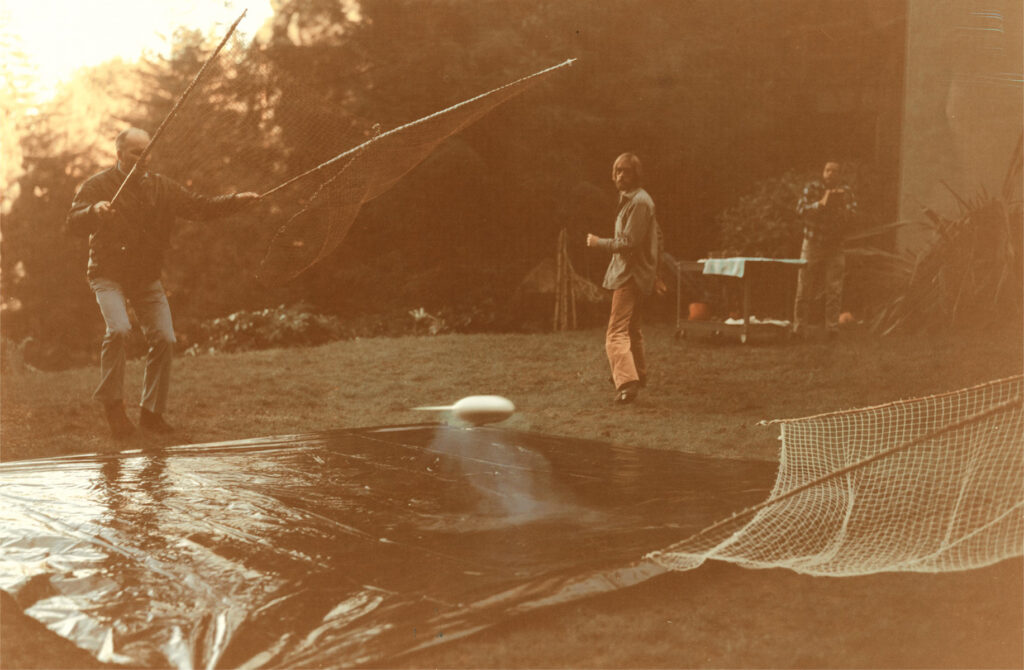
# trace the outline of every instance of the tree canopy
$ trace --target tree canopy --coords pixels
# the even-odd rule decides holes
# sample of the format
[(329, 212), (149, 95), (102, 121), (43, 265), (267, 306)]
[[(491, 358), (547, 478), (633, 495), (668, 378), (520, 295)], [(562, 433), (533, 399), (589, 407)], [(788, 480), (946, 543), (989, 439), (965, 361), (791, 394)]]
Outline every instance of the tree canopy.
[[(327, 260), (285, 286), (266, 287), (254, 279), (267, 243), (295, 203), (276, 198), (222, 223), (179, 223), (165, 277), (178, 329), (234, 311), (301, 302), (342, 317), (378, 311), (492, 302), (502, 312), (525, 273), (554, 250), (560, 229), (567, 228), (574, 268), (598, 282), (606, 259), (588, 254), (582, 243), (587, 232), (609, 235), (614, 219), (610, 164), (624, 150), (640, 154), (670, 252), (681, 258), (700, 258), (722, 245), (717, 220), (760, 180), (794, 171), (812, 170), (835, 153), (866, 166), (881, 184), (894, 183), (897, 147), (878, 144), (879, 127), (896, 124), (903, 39), (903, 3), (798, 0), (784, 3), (655, 0), (599, 3), (576, 0), (361, 0), (283, 0), (262, 39), (235, 38), (154, 149), (153, 168), (200, 192), (262, 191), (372, 136), (572, 57), (579, 60), (563, 74), (510, 101), (448, 141), (388, 193), (364, 207), (344, 244)], [(103, 331), (84, 280), (84, 243), (63, 237), (63, 217), (79, 182), (112, 161), (112, 137), (128, 124), (155, 129), (221, 37), (191, 28), (175, 31), (169, 57), (148, 59), (137, 68), (115, 62), (80, 74), (71, 87), (36, 115), (22, 130), (20, 192), (3, 221), (3, 297), (5, 306), (3, 336), (17, 341), (30, 336), (64, 352), (93, 351)], [(875, 200), (892, 198), (883, 188)]]

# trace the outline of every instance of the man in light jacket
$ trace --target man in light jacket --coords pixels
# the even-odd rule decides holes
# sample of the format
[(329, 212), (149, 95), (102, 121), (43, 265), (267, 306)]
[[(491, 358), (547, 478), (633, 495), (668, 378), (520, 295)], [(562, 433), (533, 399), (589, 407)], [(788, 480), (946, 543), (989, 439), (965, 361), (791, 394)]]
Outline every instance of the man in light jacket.
[(618, 209), (613, 238), (602, 238), (592, 234), (587, 234), (586, 245), (612, 253), (603, 283), (604, 288), (612, 291), (612, 301), (605, 346), (616, 390), (615, 402), (622, 404), (634, 401), (641, 387), (645, 386), (648, 372), (641, 323), (644, 302), (655, 290), (661, 243), (661, 232), (656, 220), (653, 199), (642, 187), (643, 171), (640, 159), (634, 153), (623, 153), (613, 163), (612, 177), (619, 194)]

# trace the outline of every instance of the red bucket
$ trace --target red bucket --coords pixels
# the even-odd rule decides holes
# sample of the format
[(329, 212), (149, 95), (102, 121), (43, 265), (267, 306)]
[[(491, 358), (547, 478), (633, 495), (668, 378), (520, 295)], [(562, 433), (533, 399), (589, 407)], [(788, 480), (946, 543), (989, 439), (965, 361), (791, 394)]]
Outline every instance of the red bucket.
[(692, 321), (701, 321), (709, 319), (709, 308), (707, 303), (701, 302), (693, 302), (689, 304), (688, 319)]

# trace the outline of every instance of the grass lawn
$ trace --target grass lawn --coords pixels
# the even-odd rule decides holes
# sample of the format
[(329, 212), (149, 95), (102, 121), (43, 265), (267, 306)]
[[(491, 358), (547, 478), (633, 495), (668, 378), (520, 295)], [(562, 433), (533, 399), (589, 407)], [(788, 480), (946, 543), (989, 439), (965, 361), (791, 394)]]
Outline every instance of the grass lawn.
[[(506, 425), (518, 429), (728, 457), (776, 460), (778, 447), (775, 431), (757, 424), (764, 419), (791, 418), (948, 391), (1022, 372), (1021, 334), (1018, 328), (960, 334), (881, 339), (855, 329), (837, 342), (759, 342), (748, 343), (676, 340), (669, 326), (654, 326), (647, 331), (651, 383), (633, 406), (614, 406), (601, 330), (532, 335), (453, 335), (349, 340), (306, 349), (284, 349), (224, 355), (176, 358), (168, 420), (181, 429), (168, 443), (196, 443), (343, 428), (436, 421), (436, 415), (410, 410), (414, 406), (446, 404), (471, 394), (499, 394), (512, 399), (519, 411)], [(97, 403), (89, 398), (99, 375), (93, 367), (56, 372), (6, 372), (0, 385), (0, 461), (139, 448), (152, 442), (143, 436), (121, 442), (111, 440)], [(130, 408), (137, 399), (143, 373), (140, 359), (128, 364), (126, 401)]]
[[(778, 459), (777, 428), (758, 425), (762, 419), (791, 418), (938, 393), (1021, 373), (1024, 359), (1019, 323), (1001, 329), (885, 339), (853, 328), (835, 342), (735, 342), (675, 339), (669, 325), (647, 329), (652, 379), (634, 406), (614, 406), (600, 330), (538, 335), (454, 335), (342, 341), (319, 347), (176, 359), (169, 421), (180, 428), (165, 444), (209, 442), (340, 428), (432, 421), (437, 417), (409, 409), (418, 405), (446, 404), (470, 394), (501, 394), (515, 401), (518, 411), (506, 424), (517, 429), (734, 458)], [(940, 575), (891, 574), (839, 579), (811, 578), (783, 570), (753, 571), (720, 564), (666, 576), (634, 588), (524, 616), (470, 638), (395, 661), (411, 667), (1017, 667), (1024, 666), (1021, 561), (1015, 560), (980, 570)], [(77, 453), (110, 452), (153, 445), (152, 437), (138, 436), (119, 442), (110, 439), (97, 404), (89, 398), (98, 372), (89, 368), (50, 373), (7, 370), (0, 379), (0, 459), (5, 461)], [(5, 610), (1, 667), (81, 667), (86, 661), (68, 652), (51, 658), (36, 647), (13, 657), (15, 636), (30, 640), (31, 621), (15, 628), (9, 605)], [(136, 399), (141, 378), (141, 362), (129, 363), (127, 398)]]

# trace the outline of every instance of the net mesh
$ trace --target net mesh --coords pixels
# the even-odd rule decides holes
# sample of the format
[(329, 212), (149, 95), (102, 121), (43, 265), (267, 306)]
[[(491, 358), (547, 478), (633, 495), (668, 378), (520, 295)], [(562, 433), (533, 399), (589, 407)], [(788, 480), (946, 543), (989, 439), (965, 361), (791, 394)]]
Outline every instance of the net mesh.
[(342, 241), (363, 204), (379, 196), (390, 188), (404, 175), (420, 163), (446, 139), (476, 121), (496, 107), (540, 81), (544, 76), (571, 63), (571, 60), (513, 82), (377, 136), (270, 191), (266, 195), (288, 188), (308, 188), (311, 182), (315, 190), (304, 206), (278, 230), (261, 265), (259, 276), (264, 282), (275, 283), (290, 280), (332, 252)]
[[(147, 101), (145, 117), (125, 119), (152, 131), (152, 117), (165, 119), (152, 143), (152, 162), (157, 170), (193, 189), (216, 193), (247, 190), (263, 195), (255, 217), (271, 234), (253, 231), (261, 243), (267, 238), (256, 275), (266, 285), (286, 283), (329, 255), (345, 238), (363, 205), (386, 192), (448, 139), (498, 107), (573, 63), (574, 58), (509, 82), (481, 76), (455, 97), (430, 108), (430, 115), (406, 117), (397, 123), (376, 116), (360, 117), (366, 106), (348, 99), (375, 89), (372, 81), (361, 81), (338, 55), (325, 56), (322, 63), (305, 54), (304, 59), (284, 48), (262, 48), (241, 35), (219, 26), (208, 34), (182, 38), (175, 54), (150, 65), (148, 90), (162, 93)], [(342, 97), (340, 81), (351, 88), (349, 98)], [(447, 96), (437, 93), (432, 100), (442, 100)], [(213, 47), (223, 41), (220, 52)]]
[(780, 421), (782, 446), (779, 472), (770, 497), (763, 503), (742, 511), (648, 557), (675, 571), (692, 569), (711, 558), (756, 568), (783, 567), (807, 574), (845, 576), (891, 571), (940, 572), (978, 568), (1024, 553), (1024, 422), (1022, 418), (1022, 375), (954, 392), (863, 409)]

